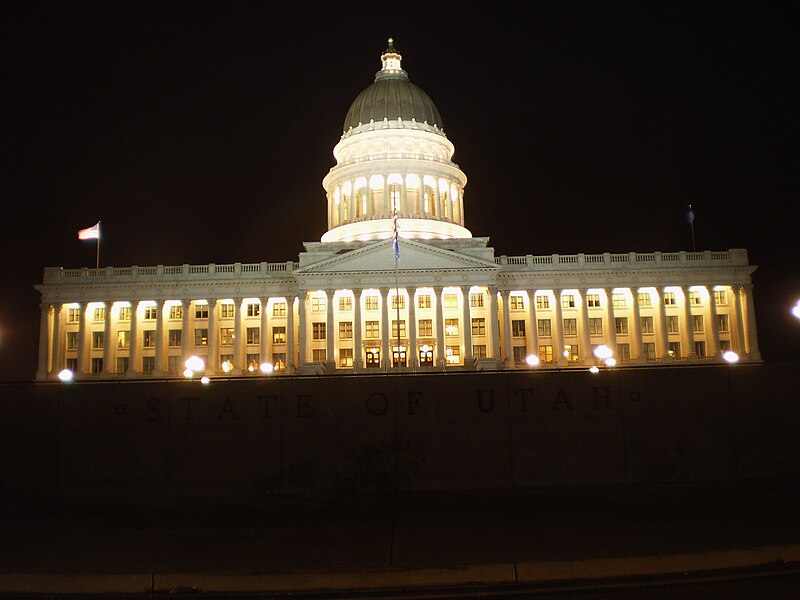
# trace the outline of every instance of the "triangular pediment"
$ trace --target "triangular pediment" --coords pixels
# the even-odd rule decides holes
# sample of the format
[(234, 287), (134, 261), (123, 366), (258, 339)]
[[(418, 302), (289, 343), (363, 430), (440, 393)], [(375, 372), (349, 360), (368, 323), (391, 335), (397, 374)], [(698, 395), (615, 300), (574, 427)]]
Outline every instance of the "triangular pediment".
[[(498, 266), (492, 262), (470, 256), (463, 255), (448, 249), (444, 249), (413, 240), (400, 239), (399, 243), (400, 257), (397, 261), (397, 269), (401, 271), (471, 270), (498, 270)], [(307, 265), (295, 271), (296, 274), (386, 272), (395, 270), (395, 254), (392, 240), (382, 240), (366, 246)]]

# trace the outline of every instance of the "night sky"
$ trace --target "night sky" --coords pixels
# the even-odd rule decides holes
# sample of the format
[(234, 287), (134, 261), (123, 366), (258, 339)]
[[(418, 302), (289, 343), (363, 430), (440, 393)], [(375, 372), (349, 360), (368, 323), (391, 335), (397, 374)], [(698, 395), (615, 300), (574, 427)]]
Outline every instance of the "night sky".
[(755, 271), (755, 298), (762, 353), (767, 362), (800, 358), (800, 323), (788, 313), (800, 295), (796, 178), (789, 162), (797, 140), (797, 42), (788, 15), (773, 10), (708, 3), (524, 2), (479, 3), (480, 11), (467, 10), (467, 2), (297, 3), (298, 9), (277, 9), (265, 2), (14, 2), (0, 8), (2, 56), (2, 285), (0, 289), (0, 380), (31, 380), (35, 374), (39, 316), (38, 292), (44, 266), (94, 267), (95, 242), (77, 240), (77, 231), (102, 220), (101, 266), (164, 265), (296, 260), (304, 241), (318, 241), (326, 229), (326, 202), (321, 180), (335, 163), (332, 153), (350, 103), (373, 79), (388, 37), (392, 36), (411, 80), (432, 96), (456, 151), (453, 159), (467, 175), (465, 224), (475, 236), (489, 236), (497, 255), (692, 250), (692, 232), (685, 215), (688, 204), (694, 205), (696, 250), (748, 249)]

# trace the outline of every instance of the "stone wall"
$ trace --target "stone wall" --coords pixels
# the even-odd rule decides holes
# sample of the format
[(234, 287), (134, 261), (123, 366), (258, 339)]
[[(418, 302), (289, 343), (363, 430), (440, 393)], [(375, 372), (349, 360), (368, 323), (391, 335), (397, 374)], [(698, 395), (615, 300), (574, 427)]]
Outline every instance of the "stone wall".
[(800, 373), (795, 364), (619, 369), (593, 375), (587, 372), (518, 372), (237, 379), (203, 385), (196, 381), (37, 383), (0, 385), (0, 494), (81, 495), (155, 495), (281, 493), (346, 490), (518, 487), (759, 478), (797, 478), (800, 473)]

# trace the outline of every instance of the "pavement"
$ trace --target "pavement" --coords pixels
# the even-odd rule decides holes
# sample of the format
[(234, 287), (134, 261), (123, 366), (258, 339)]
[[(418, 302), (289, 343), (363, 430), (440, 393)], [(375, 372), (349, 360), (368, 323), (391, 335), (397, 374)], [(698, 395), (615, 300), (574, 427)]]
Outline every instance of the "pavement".
[(169, 498), (0, 498), (0, 595), (51, 594), (158, 594), (251, 592), (298, 595), (398, 589), (497, 586), (507, 589), (531, 584), (657, 576), (780, 565), (800, 566), (800, 481), (647, 484), (525, 489), (410, 491), (376, 493)]

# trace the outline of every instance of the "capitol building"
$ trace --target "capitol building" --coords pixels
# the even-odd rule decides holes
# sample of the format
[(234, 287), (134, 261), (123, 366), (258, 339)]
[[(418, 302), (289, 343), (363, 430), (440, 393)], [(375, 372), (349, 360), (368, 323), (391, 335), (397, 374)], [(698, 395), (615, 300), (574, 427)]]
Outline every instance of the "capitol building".
[(645, 252), (591, 254), (496, 256), (488, 237), (474, 237), (465, 225), (467, 175), (452, 160), (455, 148), (445, 133), (442, 118), (430, 97), (411, 81), (390, 38), (373, 83), (355, 97), (345, 117), (342, 136), (332, 151), (336, 162), (321, 182), (326, 193), (327, 230), (319, 241), (305, 242), (299, 257), (278, 263), (190, 264), (69, 269), (45, 267), (42, 283), (36, 286), (42, 300), (37, 380), (55, 379), (67, 369), (78, 379), (183, 378), (189, 358), (193, 376), (257, 376), (519, 369), (586, 369), (609, 358), (619, 367), (720, 362), (725, 354), (746, 362), (760, 362), (751, 277), (756, 267), (750, 264), (746, 250)]

